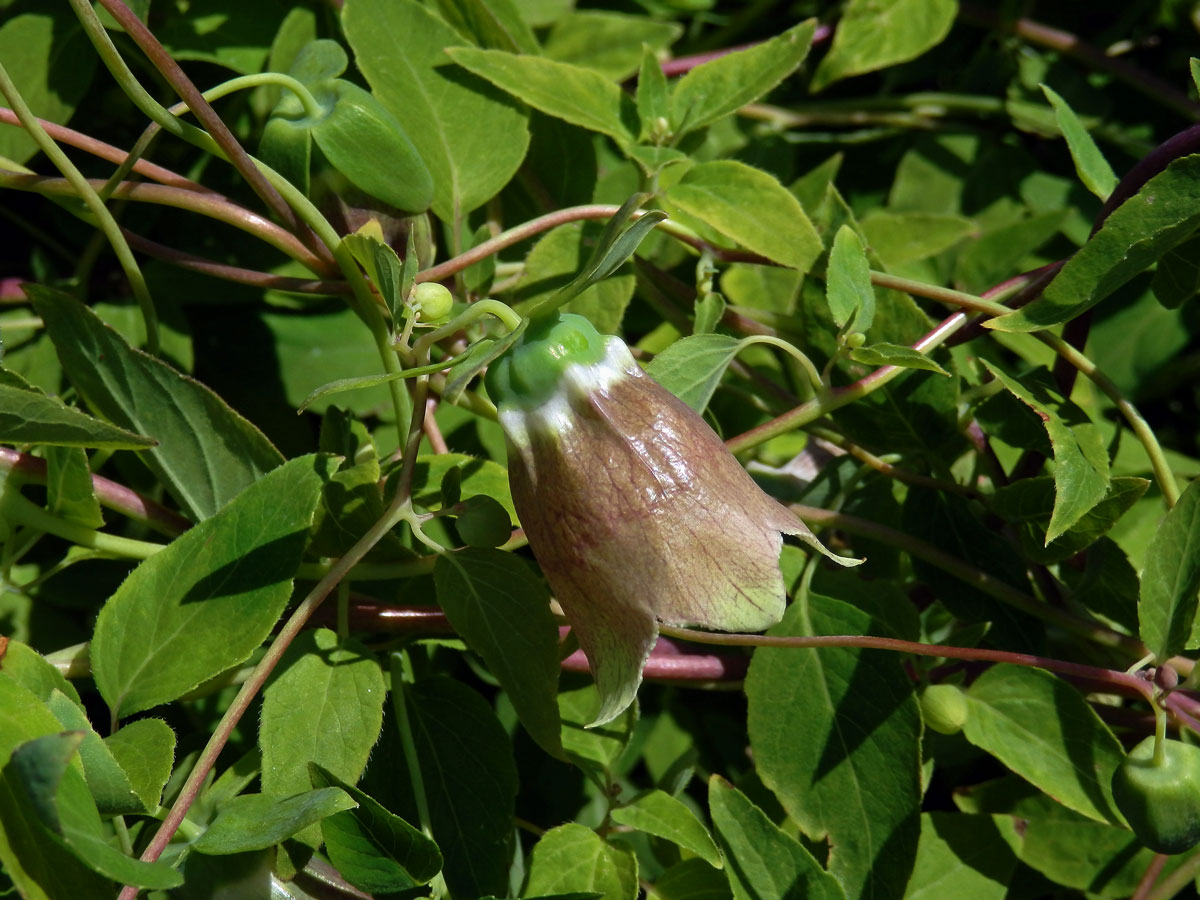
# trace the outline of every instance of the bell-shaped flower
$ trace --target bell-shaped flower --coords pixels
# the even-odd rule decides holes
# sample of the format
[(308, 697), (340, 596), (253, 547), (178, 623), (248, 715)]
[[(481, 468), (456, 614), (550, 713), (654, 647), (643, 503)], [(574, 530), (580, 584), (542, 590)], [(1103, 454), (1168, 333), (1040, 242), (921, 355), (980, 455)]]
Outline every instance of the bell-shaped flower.
[(846, 565), (858, 562), (831, 555), (798, 517), (762, 491), (700, 416), (641, 370), (620, 338), (601, 336), (587, 319), (571, 313), (535, 319), (511, 351), (491, 366), (485, 381), (507, 439), (512, 497), (530, 546), (589, 661), (602, 703), (594, 725), (610, 721), (633, 701), (660, 622), (726, 631), (762, 631), (779, 621), (785, 606), (785, 590), (779, 567), (782, 533), (791, 534)]

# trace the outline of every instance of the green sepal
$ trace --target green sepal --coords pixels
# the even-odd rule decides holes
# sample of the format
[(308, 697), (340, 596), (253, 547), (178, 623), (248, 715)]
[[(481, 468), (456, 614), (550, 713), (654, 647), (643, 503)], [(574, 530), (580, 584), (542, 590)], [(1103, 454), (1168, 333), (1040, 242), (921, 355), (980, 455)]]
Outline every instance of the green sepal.
[(605, 358), (605, 340), (586, 317), (569, 313), (559, 313), (534, 320), (513, 348), (489, 368), (485, 380), (489, 396), (498, 407), (514, 407), (524, 410), (531, 410), (541, 405), (553, 396), (564, 373), (571, 364), (595, 365)]

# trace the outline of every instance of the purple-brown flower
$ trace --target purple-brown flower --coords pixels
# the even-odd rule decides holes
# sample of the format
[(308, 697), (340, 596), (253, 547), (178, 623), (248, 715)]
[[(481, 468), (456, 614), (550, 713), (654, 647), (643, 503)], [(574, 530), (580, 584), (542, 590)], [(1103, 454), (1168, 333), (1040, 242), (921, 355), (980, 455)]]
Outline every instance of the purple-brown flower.
[(659, 623), (701, 626), (722, 631), (761, 631), (780, 621), (786, 595), (778, 564), (783, 533), (792, 534), (829, 555), (804, 522), (761, 490), (699, 415), (642, 371), (620, 338), (601, 336), (586, 318), (568, 313), (535, 320), (513, 349), (490, 368), (486, 381), (507, 438), (512, 497), (531, 548), (589, 660), (602, 703), (594, 725), (611, 720), (633, 702), (645, 662), (657, 638)]

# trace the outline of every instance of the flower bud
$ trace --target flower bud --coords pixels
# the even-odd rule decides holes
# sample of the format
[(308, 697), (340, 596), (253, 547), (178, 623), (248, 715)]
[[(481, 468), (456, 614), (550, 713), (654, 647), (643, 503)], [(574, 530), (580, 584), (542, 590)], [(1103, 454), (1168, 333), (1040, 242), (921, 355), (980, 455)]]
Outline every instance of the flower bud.
[(567, 313), (535, 320), (511, 351), (492, 365), (485, 379), (507, 439), (510, 483), (515, 507), (535, 556), (587, 656), (603, 703), (594, 725), (613, 719), (634, 700), (645, 662), (657, 638), (659, 623), (701, 626), (722, 631), (761, 631), (780, 621), (786, 595), (778, 564), (783, 533), (794, 534), (828, 556), (828, 552), (795, 515), (761, 490), (699, 415), (642, 371), (620, 338), (601, 336), (587, 319)]

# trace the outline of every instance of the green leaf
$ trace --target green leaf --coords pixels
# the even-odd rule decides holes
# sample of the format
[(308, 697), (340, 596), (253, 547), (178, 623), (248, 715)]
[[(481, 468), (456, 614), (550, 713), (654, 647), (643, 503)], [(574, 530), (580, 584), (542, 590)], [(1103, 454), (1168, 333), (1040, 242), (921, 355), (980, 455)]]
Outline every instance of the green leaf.
[[(359, 779), (380, 733), (387, 690), (381, 668), (368, 650), (349, 638), (340, 641), (336, 633), (327, 629), (314, 629), (301, 634), (289, 648), (264, 692), (259, 727), (259, 743), (262, 754), (262, 794), (282, 799), (310, 788), (309, 764), (316, 763), (351, 785)], [(312, 827), (294, 837), (313, 847), (319, 845), (319, 831)]]
[(30, 444), (113, 449), (144, 449), (155, 445), (153, 438), (130, 432), (94, 418), (32, 388), (26, 389), (0, 383), (0, 441), (11, 444)]
[[(116, 896), (111, 882), (98, 876), (69, 849), (43, 828), (23, 780), (12, 777), (7, 767), (0, 775), (0, 864), (26, 900), (76, 900), (83, 897), (102, 899)], [(7, 764), (14, 749), (34, 739), (59, 732), (62, 726), (35, 694), (12, 677), (0, 673), (0, 764)], [(91, 801), (83, 775), (78, 766), (72, 766), (64, 774), (60, 788), (69, 800), (85, 805)]]
[(633, 144), (638, 128), (637, 110), (633, 100), (614, 82), (590, 69), (533, 56), (519, 56), (501, 51), (452, 46), (446, 52), (458, 64), (538, 110), (589, 130), (610, 136), (622, 147)]
[[(801, 829), (815, 841), (827, 836), (831, 844), (828, 867), (851, 897), (901, 898), (915, 858), (920, 797), (920, 714), (911, 686), (895, 653), (849, 649), (797, 650), (756, 648), (745, 684), (749, 704), (747, 725), (757, 770)], [(870, 616), (839, 600), (811, 592), (790, 606), (782, 622), (768, 633), (775, 635), (862, 634), (879, 633)]]
[(722, 334), (697, 334), (677, 340), (655, 357), (646, 368), (645, 372), (699, 413), (704, 411), (730, 364), (745, 345), (743, 341)]
[(775, 87), (796, 69), (807, 56), (817, 21), (810, 19), (769, 40), (757, 44), (747, 49), (725, 54), (693, 68), (676, 83), (671, 96), (671, 124), (673, 133), (678, 137), (716, 121), (759, 99)]
[(662, 900), (734, 900), (727, 874), (714, 868), (698, 858), (693, 857), (672, 865), (654, 879), (654, 895)]
[(820, 238), (794, 195), (768, 173), (734, 160), (722, 160), (694, 165), (680, 181), (668, 189), (665, 198), (669, 204), (696, 218), (725, 237), (778, 263), (806, 272), (822, 251)]
[(529, 139), (526, 110), (484, 81), (450, 67), (444, 49), (466, 43), (462, 36), (415, 0), (350, 0), (343, 6), (342, 20), (346, 38), (354, 52), (356, 62), (377, 97), (403, 124), (434, 179), (433, 211), (442, 219), (452, 223), (489, 200), (510, 180), (524, 158)]
[(1053, 479), (1049, 477), (1024, 478), (997, 490), (993, 497), (992, 511), (1018, 526), (1023, 551), (1037, 563), (1052, 564), (1071, 557), (1089, 547), (1102, 535), (1111, 529), (1118, 519), (1140, 499), (1150, 484), (1145, 478), (1127, 477), (1114, 477), (1104, 498), (1061, 536), (1048, 544), (1045, 539), (1046, 530), (1051, 516), (1056, 493)]
[(523, 725), (540, 746), (553, 756), (562, 757), (561, 725), (556, 698), (559, 670), (558, 631), (549, 607), (549, 593), (524, 562), (509, 553), (490, 549), (465, 549), (439, 556), (434, 572), (438, 601), (455, 630), (472, 650), (479, 654), (507, 692)]
[(1175, 310), (1200, 291), (1200, 238), (1193, 237), (1165, 253), (1158, 261), (1152, 280), (1152, 288), (1154, 295), (1164, 308)]
[[(666, 48), (680, 36), (683, 29), (677, 22), (656, 20), (651, 18), (601, 10), (576, 10), (557, 21), (547, 37), (544, 48), (545, 55), (554, 60), (593, 70), (613, 81), (620, 82), (636, 73), (641, 63), (644, 67), (644, 52), (655, 60), (657, 52)], [(655, 115), (667, 116), (665, 84), (664, 79), (662, 96), (663, 106)], [(640, 79), (638, 89), (642, 90)]]
[(561, 691), (557, 696), (563, 728), (562, 744), (569, 759), (586, 772), (609, 772), (630, 742), (637, 720), (637, 703), (632, 704), (613, 720), (595, 728), (587, 727), (594, 720), (601, 706), (600, 698), (593, 684), (580, 688)]
[(282, 462), (282, 457), (255, 426), (238, 414), (211, 390), (129, 345), (82, 304), (64, 293), (29, 283), (26, 288), (37, 314), (41, 316), (71, 382), (92, 408), (122, 428), (149, 435), (158, 442), (142, 458), (193, 518), (206, 520), (242, 490), (256, 482)]
[(939, 43), (948, 33), (957, 13), (957, 3), (953, 0), (851, 0), (844, 9), (828, 53), (821, 61), (813, 77), (810, 89), (815, 92), (840, 79), (873, 71), (913, 59)]
[(113, 757), (107, 746), (92, 727), (84, 711), (63, 693), (55, 691), (46, 704), (62, 724), (64, 729), (78, 733), (81, 739), (78, 751), (89, 790), (100, 813), (107, 815), (152, 812), (158, 805), (147, 809), (134, 791), (126, 774)]
[(847, 225), (842, 225), (837, 232), (830, 252), (827, 270), (827, 298), (834, 322), (840, 329), (850, 327), (857, 331), (866, 332), (874, 319), (875, 307), (874, 291), (870, 279), (870, 269), (864, 249), (854, 229)]
[(701, 858), (717, 869), (722, 866), (721, 856), (708, 831), (688, 806), (681, 801), (661, 790), (653, 790), (637, 796), (627, 804), (613, 809), (611, 816), (615, 822), (670, 841)]
[(942, 812), (924, 813), (921, 818), (921, 833), (916, 862), (904, 900), (940, 900), (951, 897), (971, 898), (975, 900), (1004, 900), (1017, 859), (992, 816)]
[[(313, 87), (314, 92), (329, 105), (329, 113), (311, 126), (313, 139), (330, 164), (356, 187), (368, 195), (406, 212), (422, 212), (431, 205), (434, 194), (433, 179), (429, 169), (398, 119), (374, 96), (357, 85), (342, 79), (332, 79), (327, 83)], [(333, 95), (325, 101), (326, 92)]]
[[(463, 683), (439, 676), (405, 687), (404, 691), (429, 808), (433, 835), (446, 863), (442, 874), (451, 893), (467, 897), (507, 893), (517, 775), (509, 739), (488, 703)], [(393, 666), (393, 686), (400, 683), (398, 670)]]
[(769, 900), (773, 898), (803, 897), (807, 900), (844, 900), (846, 895), (836, 879), (823, 869), (801, 844), (781, 830), (743, 794), (719, 776), (713, 775), (709, 781), (709, 804), (716, 834), (726, 861), (726, 872), (736, 900)]
[(1192, 482), (1163, 520), (1150, 542), (1142, 575), (1138, 611), (1140, 636), (1157, 661), (1161, 662), (1187, 648), (1200, 644), (1200, 631), (1195, 624), (1200, 582), (1200, 480)]
[[(83, 706), (76, 689), (53, 664), (26, 644), (13, 638), (0, 639), (0, 674), (14, 680), (34, 694), (39, 700), (46, 702), (54, 692), (58, 691), (70, 698), (76, 705)], [(0, 765), (4, 758), (4, 745), (0, 741)]]
[(1062, 535), (1103, 499), (1109, 490), (1110, 478), (1107, 451), (1100, 431), (1083, 410), (1070, 401), (1063, 398), (1044, 370), (1033, 372), (1018, 379), (1010, 377), (984, 359), (983, 364), (1010, 392), (1039, 416), (1053, 449), (1056, 495), (1054, 507), (1046, 534), (1046, 545)]
[(540, 50), (538, 42), (528, 24), (522, 19), (518, 8), (512, 0), (438, 0), (437, 5), (444, 19), (462, 33), (484, 47), (518, 53), (538, 54)]
[(402, 287), (404, 265), (392, 247), (374, 235), (361, 230), (343, 237), (342, 242), (364, 269), (384, 301), (394, 323), (403, 322), (406, 293)]
[(986, 321), (986, 326), (1001, 331), (1022, 332), (1035, 331), (1068, 321), (1097, 304), (1165, 254), (1191, 237), (1200, 225), (1200, 154), (1175, 160), (1116, 209), (1082, 248), (1072, 257), (1038, 298), (1028, 305), (1004, 316)]
[(44, 449), (47, 465), (47, 510), (53, 514), (91, 529), (103, 528), (104, 520), (96, 494), (88, 457), (82, 448), (51, 446)]
[[(583, 269), (587, 261), (588, 243), (596, 240), (602, 229), (598, 223), (572, 222), (546, 232), (527, 255), (523, 272), (516, 291), (518, 311), (526, 312), (550, 301)], [(564, 305), (564, 311), (585, 315), (603, 334), (615, 334), (619, 332), (622, 319), (634, 292), (636, 278), (631, 274), (619, 274), (586, 288)]]
[(478, 459), (462, 453), (444, 453), (418, 456), (414, 472), (413, 500), (415, 504), (430, 509), (440, 508), (440, 486), (451, 470), (458, 470), (460, 498), (464, 499), (483, 494), (497, 500), (509, 513), (515, 525), (516, 516), (511, 497), (506, 469), (492, 460)]
[(1103, 201), (1107, 199), (1117, 185), (1117, 179), (1111, 167), (1079, 118), (1064, 99), (1045, 83), (1040, 87), (1053, 108), (1058, 126), (1067, 142), (1078, 174), (1085, 187)]
[(882, 342), (852, 349), (849, 355), (852, 360), (868, 365), (879, 366), (886, 365), (930, 371), (949, 377), (951, 375), (929, 356), (910, 347), (886, 342)]
[(216, 818), (204, 833), (190, 845), (195, 852), (213, 855), (225, 855), (263, 849), (274, 845), (333, 815), (357, 806), (349, 794), (337, 787), (327, 787), (304, 792), (281, 800), (264, 794), (245, 794), (232, 798), (221, 807)]
[(889, 268), (900, 266), (934, 256), (952, 247), (971, 234), (975, 227), (971, 220), (958, 216), (919, 212), (897, 213), (877, 210), (865, 216), (859, 225), (871, 251)]
[(133, 790), (146, 810), (155, 811), (160, 804), (164, 787), (171, 774), (174, 757), (176, 740), (174, 731), (161, 719), (148, 718), (132, 721), (104, 739), (104, 744), (125, 773)]
[[(455, 528), (466, 547), (488, 549), (499, 547), (508, 542), (512, 535), (512, 522), (509, 514), (499, 502), (493, 498), (485, 495), (479, 495), (462, 502), (454, 521)], [(553, 732), (557, 736), (557, 726)]]
[[(83, 31), (67, 7), (41, 6), (42, 12), (15, 15), (11, 7), (0, 30), (0, 57), (17, 90), (36, 117), (59, 124), (66, 124), (80, 101), (91, 85), (97, 57)], [(35, 142), (21, 127), (0, 127), (0, 157), (22, 164), (40, 152)]]
[(136, 568), (100, 611), (91, 647), (91, 660), (96, 684), (115, 716), (122, 717), (177, 698), (206, 680), (245, 660), (267, 637), (289, 599), (293, 578), (303, 551), (321, 487), (332, 467), (328, 460), (312, 455), (298, 458), (265, 475), (220, 512), (191, 529)]
[(967, 290), (982, 292), (1007, 277), (1036, 251), (1059, 234), (1067, 217), (1066, 210), (1053, 210), (1008, 222), (986, 231), (977, 240), (967, 243), (958, 257), (955, 272), (956, 280)]
[(528, 879), (523, 893), (528, 896), (596, 891), (607, 900), (635, 900), (639, 892), (636, 857), (626, 849), (607, 843), (591, 829), (575, 823), (568, 823), (547, 831), (534, 846), (530, 859)]
[[(83, 737), (78, 731), (37, 737), (15, 749), (2, 775), (8, 793), (18, 795), (16, 804), (31, 829), (40, 833), (41, 840), (53, 842), (66, 849), (93, 871), (112, 881), (145, 888), (164, 889), (177, 887), (183, 883), (182, 875), (164, 862), (146, 862), (132, 858), (109, 844), (100, 816), (77, 769), (71, 763)], [(108, 895), (107, 889), (97, 896)]]
[(1125, 755), (1120, 744), (1076, 689), (1045, 671), (1001, 663), (986, 671), (966, 692), (970, 708), (963, 734), (971, 743), (996, 757), (1000, 762), (1066, 806), (1098, 821), (1121, 824), (1122, 820), (1112, 801), (1110, 784), (1113, 773)]
[(359, 805), (354, 809), (337, 813), (321, 821), (321, 829), (326, 851), (337, 870), (348, 881), (362, 891), (384, 893), (405, 890), (427, 882), (442, 869), (442, 857), (435, 843), (412, 825), (390, 812), (371, 797), (314, 763), (309, 766), (313, 787), (339, 787)]

